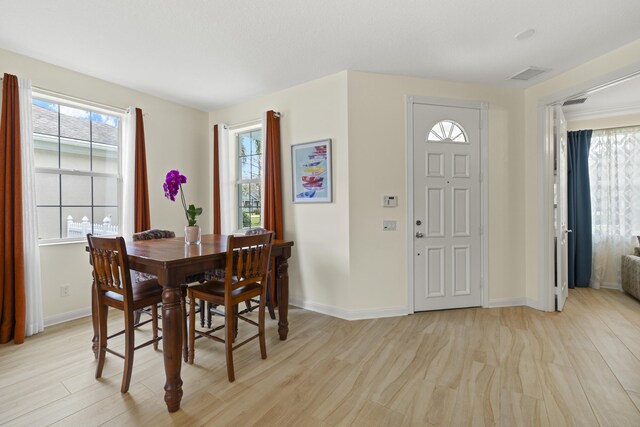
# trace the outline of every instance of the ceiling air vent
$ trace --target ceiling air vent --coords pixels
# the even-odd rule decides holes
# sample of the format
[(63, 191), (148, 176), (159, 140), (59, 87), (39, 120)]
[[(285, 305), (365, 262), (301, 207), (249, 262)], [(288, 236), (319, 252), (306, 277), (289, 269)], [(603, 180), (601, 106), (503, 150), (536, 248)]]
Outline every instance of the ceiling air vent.
[(582, 104), (588, 99), (585, 97), (583, 98), (571, 99), (564, 102), (562, 106), (566, 106)]
[(527, 81), (539, 75), (549, 71), (549, 69), (547, 69), (536, 67), (529, 67), (524, 70), (510, 77), (510, 79), (515, 80)]

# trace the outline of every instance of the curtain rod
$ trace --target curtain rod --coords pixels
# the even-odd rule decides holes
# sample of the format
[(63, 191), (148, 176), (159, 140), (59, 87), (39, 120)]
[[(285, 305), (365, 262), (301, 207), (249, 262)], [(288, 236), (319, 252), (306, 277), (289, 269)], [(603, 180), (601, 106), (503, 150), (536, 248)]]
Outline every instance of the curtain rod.
[[(129, 108), (125, 108), (113, 106), (106, 104), (96, 102), (87, 100), (58, 92), (32, 85), (32, 89), (42, 94), (56, 97), (60, 97), (73, 102), (77, 102), (85, 104), (99, 108), (107, 109), (124, 114), (129, 112)], [(0, 76), (0, 82), (4, 78)], [(143, 114), (144, 117), (148, 114)]]
[(230, 125), (226, 125), (227, 128), (232, 130), (241, 128), (249, 126), (257, 125), (261, 123), (261, 119), (251, 119), (253, 120), (249, 120), (242, 122), (237, 123)]
[(72, 102), (76, 102), (99, 108), (110, 110), (124, 114), (129, 113), (129, 108), (123, 108), (101, 103), (88, 100), (81, 98), (42, 88), (36, 86), (32, 86), (34, 90), (44, 95), (46, 95), (63, 98)]
[[(591, 129), (594, 131), (617, 130), (633, 128), (636, 129), (640, 128), (640, 125), (626, 125), (626, 126), (606, 127), (595, 127)], [(595, 119), (593, 120), (597, 120), (599, 119)]]
[[(247, 121), (237, 123), (230, 125), (224, 125), (226, 129), (234, 130), (237, 129), (254, 125), (260, 124), (263, 120), (258, 118), (258, 119), (247, 120)], [(280, 112), (275, 112), (274, 110), (274, 116), (280, 118), (278, 117), (282, 117)]]

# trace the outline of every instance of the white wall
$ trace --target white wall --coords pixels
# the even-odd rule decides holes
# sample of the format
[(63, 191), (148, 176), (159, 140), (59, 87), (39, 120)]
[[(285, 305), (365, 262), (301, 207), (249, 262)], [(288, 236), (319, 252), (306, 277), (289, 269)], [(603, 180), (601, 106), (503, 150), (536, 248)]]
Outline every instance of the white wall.
[[(351, 269), (350, 287), (352, 308), (359, 310), (404, 307), (407, 303), (407, 257), (413, 254), (406, 254), (407, 227), (413, 227), (406, 223), (407, 194), (406, 187), (406, 136), (405, 95), (412, 95), (488, 102), (488, 195), (489, 219), (488, 223), (489, 265), (488, 280), (490, 301), (512, 300), (523, 297), (525, 291), (521, 273), (524, 266), (524, 243), (522, 225), (525, 216), (523, 191), (524, 177), (522, 166), (524, 161), (523, 114), (523, 91), (519, 90), (406, 77), (357, 72), (349, 72), (349, 127), (350, 221), (349, 225)], [(383, 208), (381, 199), (384, 194), (399, 195), (398, 208)], [(382, 219), (398, 220), (398, 229), (394, 232), (382, 231)]]
[[(522, 163), (524, 159), (523, 137), (523, 91), (405, 77), (348, 71), (266, 96), (234, 107), (215, 111), (211, 115), (211, 124), (223, 122), (231, 125), (258, 118), (263, 111), (273, 109), (282, 112), (284, 207), (285, 238), (295, 239), (295, 250), (290, 263), (292, 299), (308, 307), (350, 318), (399, 313), (407, 310), (406, 239), (405, 94), (489, 101), (489, 200), (490, 300), (522, 298), (525, 292), (524, 283), (519, 277), (525, 263), (521, 255), (524, 250), (521, 226), (524, 216)], [(324, 138), (333, 138), (334, 203), (318, 205), (294, 205), (291, 201), (291, 184), (290, 145)], [(381, 199), (384, 194), (399, 195), (399, 207), (394, 209), (382, 208)], [(394, 219), (399, 222), (397, 232), (382, 232), (382, 219)]]
[[(165, 199), (162, 187), (166, 171), (177, 168), (188, 177), (189, 181), (185, 187), (188, 201), (204, 207), (205, 213), (198, 222), (209, 232), (211, 225), (209, 186), (209, 158), (207, 126), (207, 113), (167, 101), (111, 83), (7, 51), (0, 49), (0, 71), (31, 79), (34, 86), (75, 97), (122, 108), (132, 105), (141, 108), (146, 115), (144, 119), (151, 213), (151, 223), (153, 227), (172, 229), (181, 234), (185, 224), (181, 206)], [(41, 247), (45, 321), (62, 320), (68, 314), (88, 312), (90, 305), (89, 290), (91, 275), (84, 243)], [(70, 297), (60, 298), (59, 286), (70, 284)]]
[[(311, 303), (313, 308), (342, 315), (348, 306), (347, 291), (349, 284), (349, 178), (349, 161), (347, 119), (347, 72), (337, 74), (258, 98), (240, 105), (215, 111), (210, 114), (210, 131), (215, 123), (233, 125), (260, 118), (265, 111), (274, 110), (281, 113), (281, 143), (284, 237), (295, 241), (292, 256), (289, 262), (290, 292), (291, 301)], [(291, 145), (327, 138), (332, 138), (332, 159), (333, 203), (311, 204), (293, 204), (292, 197)]]
[[(524, 173), (525, 171), (525, 203), (526, 219), (524, 225), (526, 240), (525, 266), (526, 296), (531, 300), (539, 300), (540, 272), (540, 265), (539, 254), (541, 247), (541, 243), (539, 223), (539, 205), (540, 201), (539, 182), (539, 139), (538, 106), (542, 101), (557, 94), (562, 94), (567, 96), (577, 93), (574, 89), (604, 78), (623, 69), (634, 68), (640, 71), (640, 64), (637, 60), (640, 56), (640, 39), (577, 67), (556, 77), (525, 90), (525, 115), (526, 119), (525, 130), (526, 135)], [(551, 287), (552, 283), (543, 285)]]

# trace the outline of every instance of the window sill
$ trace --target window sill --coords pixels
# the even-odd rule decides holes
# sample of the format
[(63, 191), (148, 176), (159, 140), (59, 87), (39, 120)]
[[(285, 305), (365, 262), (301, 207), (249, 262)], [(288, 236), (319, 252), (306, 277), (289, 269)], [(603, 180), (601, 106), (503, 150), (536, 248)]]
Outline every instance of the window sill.
[(41, 247), (55, 246), (62, 245), (83, 244), (87, 245), (87, 243), (86, 239), (75, 239), (71, 240), (65, 240), (45, 241), (39, 242), (38, 246)]

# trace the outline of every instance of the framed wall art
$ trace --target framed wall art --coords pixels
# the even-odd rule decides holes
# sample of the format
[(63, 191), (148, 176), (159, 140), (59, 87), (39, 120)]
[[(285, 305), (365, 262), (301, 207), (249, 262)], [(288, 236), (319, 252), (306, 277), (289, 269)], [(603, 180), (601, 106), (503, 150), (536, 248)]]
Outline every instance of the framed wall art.
[(315, 203), (332, 202), (331, 157), (331, 139), (323, 140), (293, 145), (291, 148), (292, 152), (292, 167), (293, 177), (292, 186), (294, 203)]

